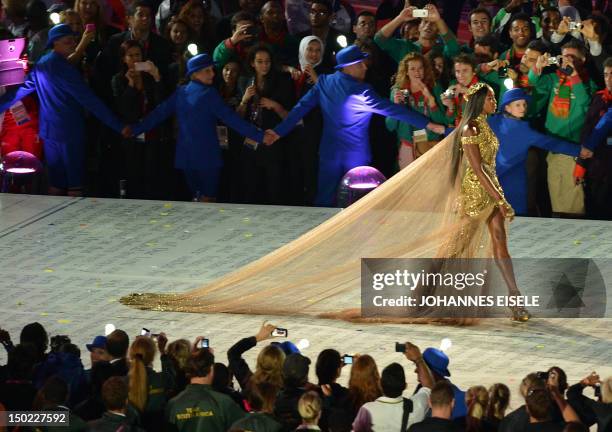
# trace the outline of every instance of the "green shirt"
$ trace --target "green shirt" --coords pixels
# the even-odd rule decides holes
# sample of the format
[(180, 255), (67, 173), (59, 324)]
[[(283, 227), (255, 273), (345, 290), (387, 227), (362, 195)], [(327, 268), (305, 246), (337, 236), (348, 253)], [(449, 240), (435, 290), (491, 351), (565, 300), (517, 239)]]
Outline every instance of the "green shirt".
[[(384, 51), (398, 63), (409, 53), (414, 52), (423, 53), (423, 48), (419, 43), (403, 39), (391, 38), (385, 38), (379, 30), (374, 37), (374, 42)], [(459, 54), (459, 45), (456, 38), (450, 30), (447, 34), (439, 36), (431, 50), (435, 52), (441, 52), (443, 56), (449, 59)]]
[(226, 432), (233, 423), (245, 416), (245, 412), (227, 395), (214, 391), (210, 385), (196, 384), (189, 384), (185, 390), (169, 401), (166, 410), (167, 430), (178, 432)]
[[(596, 84), (591, 80), (586, 83), (582, 82), (579, 76), (567, 77), (570, 85), (561, 85), (561, 80), (558, 73), (551, 73), (543, 75), (537, 75), (531, 69), (528, 74), (529, 84), (537, 88), (538, 92), (549, 95), (545, 124), (546, 131), (554, 136), (574, 142), (579, 143), (581, 134), (592, 97), (596, 89)], [(565, 104), (569, 101), (569, 107)]]

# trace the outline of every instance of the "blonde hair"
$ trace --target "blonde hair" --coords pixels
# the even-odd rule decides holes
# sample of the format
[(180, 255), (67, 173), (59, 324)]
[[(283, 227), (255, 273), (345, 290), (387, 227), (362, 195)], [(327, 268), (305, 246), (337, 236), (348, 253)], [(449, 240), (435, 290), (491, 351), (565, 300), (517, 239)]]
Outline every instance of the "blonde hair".
[(428, 58), (417, 52), (413, 52), (408, 54), (400, 61), (395, 80), (395, 86), (400, 89), (407, 87), (410, 83), (408, 75), (409, 63), (413, 61), (420, 61), (423, 66), (424, 72), (423, 81), (428, 88), (432, 90), (434, 86), (434, 76), (431, 64)]
[(128, 399), (131, 404), (141, 412), (143, 412), (147, 402), (148, 396), (148, 381), (146, 367), (151, 365), (154, 359), (156, 350), (154, 341), (150, 337), (142, 336), (138, 336), (133, 342), (129, 349), (130, 368), (128, 373), (129, 385)]
[(268, 345), (258, 354), (256, 365), (256, 369), (252, 379), (255, 384), (263, 382), (269, 383), (275, 386), (279, 389), (283, 387), (283, 379), (282, 372), (285, 359), (285, 354), (280, 348), (274, 345)]
[(601, 399), (603, 403), (612, 403), (612, 376), (611, 376), (601, 382)]
[(191, 353), (191, 345), (189, 341), (185, 339), (180, 339), (172, 342), (168, 345), (166, 351), (167, 355), (173, 359), (176, 363), (179, 369), (184, 370)]
[[(106, 24), (103, 12), (102, 7), (99, 0), (96, 0), (98, 10), (96, 15), (94, 19), (96, 27), (96, 31), (101, 31)], [(83, 0), (76, 0), (74, 4), (74, 9), (81, 17), (81, 5)], [(83, 19), (83, 25), (87, 24)]]
[(298, 410), (301, 417), (304, 423), (311, 424), (317, 423), (319, 416), (320, 418), (322, 404), (320, 396), (316, 392), (312, 391), (308, 391), (301, 396), (298, 402)]
[(465, 400), (468, 410), (468, 416), (480, 419), (485, 415), (485, 410), (488, 404), (489, 398), (489, 394), (487, 390), (484, 386), (478, 385), (469, 388), (466, 393)]

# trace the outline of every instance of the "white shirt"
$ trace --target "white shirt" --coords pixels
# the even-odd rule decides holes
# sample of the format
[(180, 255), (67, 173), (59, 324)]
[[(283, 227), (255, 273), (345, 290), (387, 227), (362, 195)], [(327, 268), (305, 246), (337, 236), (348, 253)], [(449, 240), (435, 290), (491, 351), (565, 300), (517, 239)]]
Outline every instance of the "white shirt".
[[(400, 429), (403, 416), (403, 397), (392, 398), (381, 396), (376, 401), (365, 403), (360, 409), (353, 423), (353, 432), (396, 432)], [(420, 422), (424, 419), (429, 407), (428, 402), (431, 391), (429, 388), (421, 387), (418, 392), (409, 398), (413, 404), (413, 409), (408, 418), (407, 429), (413, 424)]]

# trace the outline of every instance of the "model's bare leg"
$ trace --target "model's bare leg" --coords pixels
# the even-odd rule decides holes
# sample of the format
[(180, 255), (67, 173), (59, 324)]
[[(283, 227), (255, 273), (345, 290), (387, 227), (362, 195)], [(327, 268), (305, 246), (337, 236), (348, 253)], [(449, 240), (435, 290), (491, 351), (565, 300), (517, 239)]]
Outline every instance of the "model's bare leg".
[[(496, 263), (500, 270), (508, 288), (509, 295), (514, 296), (521, 295), (516, 282), (514, 271), (507, 245), (507, 237), (505, 227), (505, 221), (503, 215), (496, 207), (488, 222), (488, 225), (491, 238), (494, 258)], [(528, 312), (523, 307), (511, 307), (513, 315), (513, 319), (519, 321), (527, 321), (530, 317)]]

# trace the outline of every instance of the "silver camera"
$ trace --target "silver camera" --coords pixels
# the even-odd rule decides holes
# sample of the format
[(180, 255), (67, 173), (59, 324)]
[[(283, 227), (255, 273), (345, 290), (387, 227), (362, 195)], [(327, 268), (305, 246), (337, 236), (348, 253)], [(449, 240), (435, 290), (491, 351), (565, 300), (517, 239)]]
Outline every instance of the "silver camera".
[(562, 56), (556, 56), (552, 57), (549, 57), (548, 60), (548, 65), (555, 65), (559, 66), (560, 65), (562, 60), (561, 57)]
[(584, 25), (580, 22), (570, 22), (569, 25), (569, 30), (572, 31), (581, 30), (583, 26)]
[(445, 98), (449, 99), (454, 97), (455, 96), (455, 92), (454, 89), (450, 88), (449, 88), (441, 94)]

